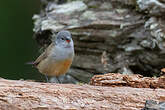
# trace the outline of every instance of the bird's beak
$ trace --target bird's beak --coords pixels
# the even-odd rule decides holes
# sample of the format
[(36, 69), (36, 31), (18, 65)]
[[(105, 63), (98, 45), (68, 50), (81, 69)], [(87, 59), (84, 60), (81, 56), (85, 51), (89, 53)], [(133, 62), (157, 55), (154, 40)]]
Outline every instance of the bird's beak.
[(65, 41), (68, 43), (70, 43), (70, 40), (68, 39)]

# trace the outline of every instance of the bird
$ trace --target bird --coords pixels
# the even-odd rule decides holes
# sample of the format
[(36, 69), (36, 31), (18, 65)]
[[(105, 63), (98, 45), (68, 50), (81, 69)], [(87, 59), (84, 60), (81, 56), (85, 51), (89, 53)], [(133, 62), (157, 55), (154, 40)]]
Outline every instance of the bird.
[(33, 63), (34, 67), (36, 67), (40, 73), (44, 74), (46, 76), (47, 82), (48, 80), (47, 76), (55, 76), (59, 82), (58, 78), (61, 74), (62, 75), (66, 74), (70, 67), (72, 63), (74, 56), (74, 43), (72, 39), (71, 33), (70, 32), (66, 30), (61, 30), (63, 31), (58, 32), (54, 41), (53, 39), (52, 42), (45, 50)]

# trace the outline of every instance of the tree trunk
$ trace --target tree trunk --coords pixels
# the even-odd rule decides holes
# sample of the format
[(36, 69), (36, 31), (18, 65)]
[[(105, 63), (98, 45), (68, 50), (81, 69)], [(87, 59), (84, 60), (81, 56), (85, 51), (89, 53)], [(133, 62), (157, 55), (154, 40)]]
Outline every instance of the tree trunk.
[(101, 74), (109, 72), (118, 72), (127, 74), (136, 73), (141, 74), (145, 76), (159, 76), (160, 70), (161, 68), (165, 67), (165, 50), (164, 52), (165, 46), (164, 40), (165, 36), (165, 24), (164, 17), (165, 7), (164, 0), (146, 0), (97, 0), (71, 1), (63, 0), (65, 1), (51, 0), (43, 0), (42, 3), (41, 13), (33, 16), (34, 22), (34, 26), (35, 38), (40, 45), (43, 46), (50, 44), (51, 40), (50, 39), (55, 36), (57, 32), (63, 29), (69, 30), (72, 34), (74, 40), (76, 56), (73, 63), (72, 67), (68, 74), (70, 78), (71, 77), (75, 79), (75, 81), (88, 82), (91, 77), (95, 74)]

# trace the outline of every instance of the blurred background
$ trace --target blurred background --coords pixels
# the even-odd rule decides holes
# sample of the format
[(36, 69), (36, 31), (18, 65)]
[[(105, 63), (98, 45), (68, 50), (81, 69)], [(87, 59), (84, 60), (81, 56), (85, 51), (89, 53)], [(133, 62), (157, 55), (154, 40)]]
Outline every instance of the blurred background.
[(40, 5), (40, 0), (13, 0), (15, 1), (9, 0), (1, 0), (0, 3), (0, 48), (1, 52), (0, 57), (0, 77), (6, 78), (9, 79), (42, 79), (42, 76), (30, 65), (26, 65), (25, 63), (29, 61), (33, 61), (38, 55), (38, 51), (36, 42), (32, 39), (33, 33), (32, 28), (33, 30), (33, 25), (32, 18), (33, 14), (38, 13), (39, 13)]

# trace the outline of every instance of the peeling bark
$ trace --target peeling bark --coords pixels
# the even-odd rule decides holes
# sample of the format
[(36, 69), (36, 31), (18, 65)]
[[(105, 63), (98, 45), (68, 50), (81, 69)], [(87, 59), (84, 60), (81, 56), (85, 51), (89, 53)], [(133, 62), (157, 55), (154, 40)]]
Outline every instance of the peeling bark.
[(90, 83), (91, 85), (100, 86), (114, 86), (112, 87), (119, 86), (128, 86), (138, 88), (164, 88), (165, 90), (165, 76), (159, 77), (160, 78), (152, 77), (153, 78), (148, 77), (144, 77), (141, 75), (126, 75), (114, 73), (110, 73), (108, 74), (100, 75), (96, 75), (92, 78)]

